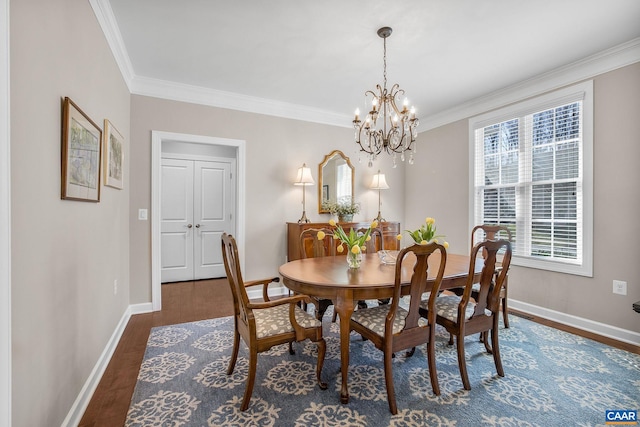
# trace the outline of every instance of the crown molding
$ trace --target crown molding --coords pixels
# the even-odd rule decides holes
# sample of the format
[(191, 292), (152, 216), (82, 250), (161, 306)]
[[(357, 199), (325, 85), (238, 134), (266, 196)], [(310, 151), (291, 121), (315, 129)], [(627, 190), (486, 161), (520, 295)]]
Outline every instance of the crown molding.
[[(315, 108), (190, 85), (137, 76), (134, 71), (112, 10), (108, 0), (89, 0), (98, 21), (103, 31), (123, 77), (131, 93), (141, 95), (279, 117), (342, 127), (351, 127), (352, 116), (341, 114)], [(419, 117), (421, 125), (419, 133), (498, 108), (508, 104), (593, 77), (640, 61), (640, 37), (630, 41), (543, 74), (469, 101), (433, 115)]]
[(156, 79), (134, 76), (131, 86), (131, 93), (142, 95), (204, 105), (272, 116), (343, 127), (351, 127), (352, 118), (347, 115), (335, 113), (311, 107), (244, 95), (236, 93), (221, 91), (208, 88)]
[(472, 100), (436, 114), (420, 118), (422, 132), (460, 120), (475, 116), (512, 103), (575, 83), (640, 61), (640, 37), (564, 66), (478, 98)]
[(135, 76), (135, 74), (126, 48), (110, 4), (108, 0), (88, 0), (91, 6), (104, 34), (108, 44), (113, 54), (122, 76), (130, 92), (132, 88), (131, 83)]

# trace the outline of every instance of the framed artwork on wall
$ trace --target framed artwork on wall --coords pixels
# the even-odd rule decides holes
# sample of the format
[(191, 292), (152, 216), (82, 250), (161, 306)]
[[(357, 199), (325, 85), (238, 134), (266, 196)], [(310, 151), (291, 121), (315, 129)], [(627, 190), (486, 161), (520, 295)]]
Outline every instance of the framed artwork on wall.
[(65, 97), (63, 104), (62, 141), (61, 199), (96, 202), (100, 200), (101, 147), (102, 137), (102, 131), (70, 98)]
[(118, 189), (123, 189), (124, 175), (124, 138), (108, 119), (104, 119), (104, 163), (103, 167), (104, 173), (104, 184)]

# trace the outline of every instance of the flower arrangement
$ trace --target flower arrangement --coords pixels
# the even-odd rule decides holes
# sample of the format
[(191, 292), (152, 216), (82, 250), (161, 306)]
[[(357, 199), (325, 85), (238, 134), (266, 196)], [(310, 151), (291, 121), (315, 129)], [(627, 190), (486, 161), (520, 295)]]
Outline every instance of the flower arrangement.
[(340, 216), (357, 214), (360, 210), (360, 206), (358, 203), (354, 203), (350, 198), (338, 202), (328, 201), (322, 203), (322, 209), (330, 212), (331, 214)]
[[(335, 229), (332, 236), (334, 240), (339, 240), (340, 244), (336, 249), (338, 253), (342, 253), (347, 247), (347, 262), (351, 268), (358, 268), (360, 265), (362, 252), (366, 251), (366, 247), (365, 243), (371, 239), (371, 229), (378, 227), (378, 222), (374, 220), (370, 225), (365, 232), (356, 232), (353, 228), (347, 233), (333, 219), (328, 222)], [(324, 239), (326, 235), (323, 231), (319, 231), (316, 237), (320, 240)]]
[[(420, 244), (423, 245), (435, 241), (435, 243), (439, 243), (438, 239), (446, 237), (443, 235), (437, 235), (436, 233), (435, 218), (427, 217), (424, 224), (418, 229), (413, 231), (410, 230), (406, 230), (412, 238), (416, 244)], [(449, 246), (448, 242), (443, 241), (443, 247), (448, 248)], [(398, 240), (402, 239), (402, 235), (397, 235)]]

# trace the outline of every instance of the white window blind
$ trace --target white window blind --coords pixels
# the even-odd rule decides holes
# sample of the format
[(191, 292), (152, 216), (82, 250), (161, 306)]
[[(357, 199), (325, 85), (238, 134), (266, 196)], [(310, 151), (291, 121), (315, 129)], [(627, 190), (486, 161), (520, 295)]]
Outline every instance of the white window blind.
[(557, 92), (472, 119), (470, 125), (473, 178), (472, 224), (502, 224), (510, 228), (514, 242), (514, 264), (591, 276), (592, 268), (592, 85), (584, 84)]

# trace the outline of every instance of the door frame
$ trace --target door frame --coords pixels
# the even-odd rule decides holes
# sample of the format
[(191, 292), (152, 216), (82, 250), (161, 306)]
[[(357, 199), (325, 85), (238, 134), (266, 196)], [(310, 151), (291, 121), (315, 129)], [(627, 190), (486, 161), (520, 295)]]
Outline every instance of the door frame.
[(12, 414), (11, 377), (12, 362), (11, 327), (11, 191), (10, 148), (10, 42), (10, 27), (9, 0), (0, 0), (0, 128), (0, 180), (0, 236), (5, 237), (0, 239), (0, 426), (11, 425)]
[(151, 171), (152, 190), (151, 195), (151, 261), (152, 311), (159, 311), (161, 307), (161, 229), (160, 225), (161, 189), (161, 173), (162, 141), (168, 141), (236, 147), (236, 162), (237, 168), (236, 175), (236, 233), (235, 237), (239, 250), (241, 265), (244, 265), (245, 220), (246, 208), (245, 194), (246, 154), (246, 141), (198, 135), (194, 135), (160, 131), (152, 130)]

